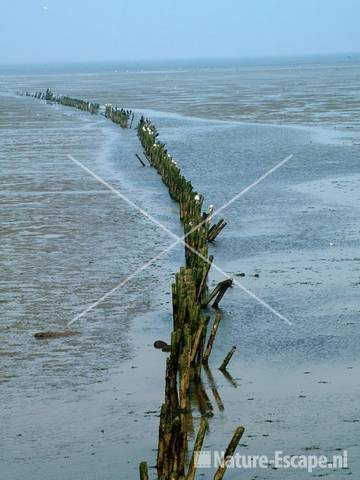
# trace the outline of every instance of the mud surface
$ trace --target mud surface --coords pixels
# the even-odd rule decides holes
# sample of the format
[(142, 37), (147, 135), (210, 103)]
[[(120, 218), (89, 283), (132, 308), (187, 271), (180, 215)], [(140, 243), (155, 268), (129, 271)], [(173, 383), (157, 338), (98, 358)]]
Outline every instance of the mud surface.
[[(274, 88), (269, 78), (253, 71), (257, 82), (243, 81), (238, 101), (223, 106), (223, 118), (310, 124), (315, 122), (318, 128), (275, 127), (214, 120), (220, 104), (216, 85), (223, 85), (224, 96), (236, 78), (226, 72), (206, 72), (214, 104), (196, 84), (204, 85), (204, 73), (83, 74), (4, 76), (0, 78), (1, 250), (1, 311), (0, 386), (2, 397), (0, 455), (1, 475), (5, 480), (94, 479), (137, 478), (138, 461), (155, 462), (159, 408), (163, 397), (163, 377), (166, 354), (152, 347), (156, 339), (168, 340), (171, 327), (170, 283), (183, 259), (182, 246), (155, 262), (81, 318), (73, 327), (81, 335), (38, 341), (33, 333), (64, 330), (67, 323), (174, 241), (69, 159), (69, 153), (176, 232), (181, 233), (176, 207), (155, 172), (140, 165), (133, 153), (142, 153), (134, 131), (124, 131), (97, 116), (12, 95), (9, 91), (50, 87), (57, 91), (126, 106), (157, 108), (209, 118), (203, 120), (148, 110), (174, 157), (208, 202), (219, 207), (289, 154), (295, 155), (288, 163), (222, 212), (228, 225), (211, 248), (218, 266), (292, 322), (290, 326), (237, 286), (228, 292), (222, 303), (224, 316), (211, 361), (213, 377), (226, 409), (220, 413), (211, 395), (211, 383), (204, 374), (204, 384), (215, 408), (205, 448), (223, 450), (235, 426), (242, 423), (247, 429), (241, 445), (242, 453), (257, 454), (281, 450), (290, 454), (310, 453), (331, 455), (347, 448), (350, 468), (342, 471), (317, 471), (312, 474), (337, 479), (360, 472), (358, 429), (359, 414), (359, 287), (360, 283), (359, 226), (359, 149), (354, 144), (358, 122), (357, 99), (351, 98), (353, 108), (346, 121), (355, 131), (345, 138), (345, 110), (341, 92), (334, 110), (324, 99), (336, 78), (322, 69), (302, 74), (322, 83), (314, 101), (309, 102), (307, 85), (301, 99), (309, 108), (291, 114), (283, 108), (295, 100), (297, 90), (283, 71), (286, 94), (273, 112), (253, 101), (262, 81)], [(289, 479), (310, 478), (306, 472), (269, 470), (226, 473), (228, 478)], [(225, 377), (217, 369), (231, 345), (238, 345), (229, 367), (233, 379)], [(356, 67), (347, 73), (347, 86), (356, 83)], [(245, 101), (252, 106), (253, 116), (243, 108)], [(224, 278), (212, 273), (211, 284)], [(333, 131), (339, 124), (342, 129), (341, 138)], [(199, 418), (199, 410), (194, 403), (194, 417)], [(205, 469), (202, 478), (212, 478)], [(318, 121), (324, 105), (323, 122)]]

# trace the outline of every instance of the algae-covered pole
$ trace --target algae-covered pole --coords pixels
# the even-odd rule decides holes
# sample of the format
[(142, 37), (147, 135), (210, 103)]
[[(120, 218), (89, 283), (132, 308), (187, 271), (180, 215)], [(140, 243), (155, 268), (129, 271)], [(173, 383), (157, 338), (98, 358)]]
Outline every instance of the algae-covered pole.
[(222, 462), (214, 476), (214, 480), (222, 480), (226, 470), (229, 462), (233, 456), (236, 449), (243, 434), (245, 430), (244, 427), (241, 426), (236, 429), (232, 438), (227, 448)]
[[(37, 92), (33, 94), (25, 93), (19, 93), (23, 96), (28, 96), (49, 102), (57, 103), (66, 106), (72, 107), (95, 114), (99, 113), (100, 108), (100, 104), (70, 97), (65, 95), (55, 95), (49, 88), (44, 92)], [(123, 108), (113, 107), (110, 105), (105, 105), (105, 117), (110, 119), (115, 123), (119, 125), (123, 128), (128, 128), (129, 124), (129, 120), (131, 117), (131, 125), (134, 119), (134, 115), (132, 111)]]
[(200, 303), (202, 303), (201, 301), (203, 298), (206, 294), (205, 290), (206, 284), (206, 283), (213, 259), (213, 255), (209, 255), (209, 261), (205, 267), (198, 291), (197, 299), (200, 300)]
[(139, 467), (140, 479), (141, 480), (149, 480), (148, 471), (148, 467), (147, 462), (141, 462)]
[[(209, 225), (211, 220), (212, 206), (207, 214), (202, 212), (203, 196), (195, 192), (191, 183), (182, 175), (177, 163), (168, 152), (164, 144), (158, 140), (158, 134), (154, 125), (142, 116), (138, 124), (137, 131), (146, 158), (157, 171), (168, 188), (169, 194), (179, 205), (180, 215), (186, 240), (185, 251), (185, 264), (176, 275), (175, 282), (172, 286), (173, 328), (170, 356), (167, 361), (166, 374), (165, 401), (161, 410), (160, 420), (157, 465), (158, 478), (162, 480), (179, 480), (184, 478), (185, 464), (188, 448), (188, 440), (187, 417), (190, 405), (189, 394), (191, 379), (202, 415), (212, 416), (212, 406), (201, 381), (201, 369), (203, 362), (209, 317), (202, 314), (201, 308), (213, 300), (216, 307), (232, 282), (230, 278), (220, 283), (207, 300), (207, 280), (213, 257), (208, 255)], [(205, 355), (209, 357), (220, 319), (217, 315), (216, 325)], [(212, 229), (212, 237), (215, 238), (226, 222), (222, 221)], [(195, 473), (194, 458), (191, 463), (188, 478), (193, 480)], [(202, 442), (206, 429), (201, 425), (198, 440)], [(108, 108), (107, 115), (112, 113)]]
[(33, 94), (24, 94), (27, 96), (31, 96), (35, 98), (49, 102), (57, 103), (62, 105), (71, 107), (75, 108), (95, 114), (99, 113), (100, 105), (97, 103), (91, 102), (80, 99), (74, 98), (64, 95), (55, 95), (49, 88), (44, 92), (37, 92)]
[(132, 110), (127, 110), (123, 108), (114, 107), (111, 105), (106, 105), (105, 108), (105, 117), (110, 119), (115, 123), (119, 125), (123, 128), (128, 128), (128, 126), (129, 120), (132, 114)]
[(224, 360), (219, 368), (220, 370), (225, 371), (233, 355), (236, 350), (236, 346), (233, 346), (229, 352), (226, 356)]

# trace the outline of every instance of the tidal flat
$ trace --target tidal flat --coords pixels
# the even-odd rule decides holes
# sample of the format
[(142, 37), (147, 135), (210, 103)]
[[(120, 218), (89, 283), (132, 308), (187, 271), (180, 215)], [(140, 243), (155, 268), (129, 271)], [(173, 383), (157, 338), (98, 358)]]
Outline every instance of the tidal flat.
[[(205, 196), (205, 200), (219, 207), (289, 154), (294, 156), (288, 163), (222, 212), (228, 224), (212, 248), (218, 265), (291, 321), (291, 326), (274, 315), (239, 288), (231, 288), (222, 304), (223, 320), (210, 365), (213, 379), (226, 409), (219, 411), (212, 396), (212, 380), (204, 374), (204, 385), (215, 407), (205, 448), (222, 450), (237, 423), (247, 427), (239, 451), (250, 454), (271, 453), (278, 449), (293, 455), (307, 452), (330, 455), (347, 448), (350, 468), (340, 471), (312, 472), (336, 479), (360, 472), (358, 429), (359, 365), (359, 313), (358, 300), (360, 267), (358, 202), (359, 148), (356, 144), (357, 108), (349, 116), (354, 125), (351, 141), (329, 141), (345, 114), (329, 112), (320, 127), (325, 134), (320, 137), (316, 103), (311, 102), (312, 115), (290, 118), (279, 103), (274, 114), (281, 126), (263, 125), (264, 115), (246, 116), (246, 112), (231, 119), (233, 112), (216, 105), (217, 119), (210, 102), (197, 94), (194, 82), (192, 96), (175, 95), (166, 113), (159, 77), (168, 86), (186, 92), (192, 73), (177, 72), (132, 74), (131, 80), (119, 74), (1, 75), (0, 117), (1, 209), (1, 312), (0, 387), (2, 392), (0, 462), (4, 479), (94, 479), (137, 478), (138, 464), (144, 458), (155, 464), (159, 410), (163, 396), (163, 383), (166, 354), (152, 348), (156, 339), (169, 340), (171, 326), (171, 283), (184, 258), (181, 246), (135, 277), (73, 326), (81, 335), (38, 342), (33, 333), (64, 328), (75, 316), (174, 240), (70, 161), (67, 155), (76, 157), (177, 234), (182, 234), (177, 209), (155, 171), (141, 166), (134, 155), (142, 152), (134, 131), (122, 131), (103, 118), (13, 95), (16, 90), (49, 87), (102, 102), (133, 106), (154, 120), (165, 143), (184, 173)], [(269, 470), (242, 472), (242, 478), (305, 478), (306, 472)], [(217, 369), (230, 347), (236, 344), (238, 348), (229, 368), (232, 378), (226, 378)], [(153, 80), (147, 92), (139, 87), (146, 77)], [(212, 273), (210, 286), (223, 279)], [(229, 471), (226, 478), (238, 478), (238, 472)], [(321, 88), (316, 101), (324, 105)], [(201, 415), (194, 404), (195, 420)], [(210, 87), (214, 74), (207, 72)]]

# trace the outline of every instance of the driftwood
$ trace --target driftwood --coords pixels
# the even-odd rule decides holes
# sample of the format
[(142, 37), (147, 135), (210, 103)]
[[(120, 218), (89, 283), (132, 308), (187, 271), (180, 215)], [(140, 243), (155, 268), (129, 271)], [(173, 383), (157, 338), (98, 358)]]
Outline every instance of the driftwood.
[(57, 332), (53, 331), (49, 331), (47, 332), (43, 332), (35, 333), (34, 336), (37, 339), (50, 339), (59, 338), (77, 335), (80, 335), (80, 332), (76, 331), (59, 331)]

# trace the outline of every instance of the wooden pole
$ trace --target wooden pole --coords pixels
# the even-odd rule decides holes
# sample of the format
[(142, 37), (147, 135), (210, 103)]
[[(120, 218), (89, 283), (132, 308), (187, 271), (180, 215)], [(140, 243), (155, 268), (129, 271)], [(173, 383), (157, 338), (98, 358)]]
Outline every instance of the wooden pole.
[(213, 261), (213, 255), (210, 255), (208, 261), (208, 262), (204, 270), (203, 276), (201, 281), (200, 284), (197, 296), (198, 301), (200, 299), (201, 299), (204, 289), (205, 288), (208, 275), (211, 265)]
[(232, 457), (244, 432), (245, 431), (244, 427), (240, 426), (235, 431), (231, 441), (230, 442), (226, 450), (222, 463), (219, 467), (216, 473), (215, 472), (214, 480), (222, 480), (223, 477), (227, 468), (228, 464)]
[(185, 480), (194, 480), (198, 461), (199, 454), (201, 451), (205, 435), (208, 428), (208, 423), (206, 419), (202, 416), (200, 424), (195, 442), (193, 451), (187, 475)]
[(139, 466), (140, 480), (149, 480), (148, 471), (148, 466), (147, 462), (141, 462)]
[(206, 365), (210, 356), (217, 331), (222, 318), (221, 312), (216, 312), (216, 316), (214, 322), (209, 338), (206, 349), (205, 350), (202, 361)]
[(144, 168), (146, 166), (145, 164), (137, 153), (135, 153), (136, 158), (137, 158)]
[(132, 127), (133, 122), (134, 118), (134, 112), (132, 115), (130, 126), (129, 128), (131, 129)]
[(226, 356), (219, 369), (223, 371), (225, 371), (233, 355), (236, 350), (236, 346), (233, 346), (229, 352)]
[(212, 300), (216, 297), (215, 303), (217, 308), (219, 302), (224, 295), (226, 291), (232, 284), (232, 279), (226, 279), (226, 280), (219, 282), (210, 294), (208, 298), (206, 300), (203, 305), (204, 307), (210, 304)]

